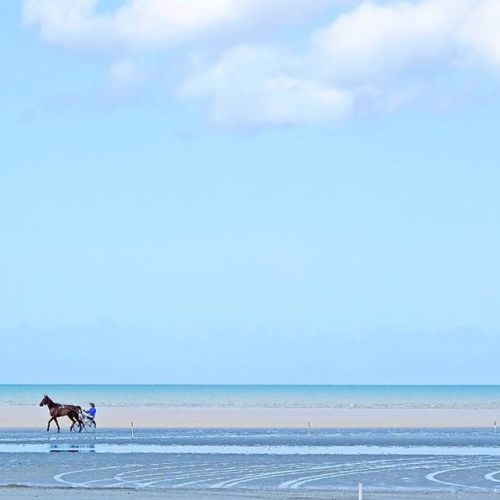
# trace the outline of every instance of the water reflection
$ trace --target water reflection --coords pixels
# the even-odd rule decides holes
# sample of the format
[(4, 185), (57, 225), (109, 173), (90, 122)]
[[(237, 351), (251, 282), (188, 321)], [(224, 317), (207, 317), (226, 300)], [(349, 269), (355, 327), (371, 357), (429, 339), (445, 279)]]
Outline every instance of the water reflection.
[(95, 453), (95, 444), (93, 443), (74, 444), (62, 443), (51, 443), (49, 448), (49, 452), (63, 452), (76, 453), (80, 452), (87, 453)]

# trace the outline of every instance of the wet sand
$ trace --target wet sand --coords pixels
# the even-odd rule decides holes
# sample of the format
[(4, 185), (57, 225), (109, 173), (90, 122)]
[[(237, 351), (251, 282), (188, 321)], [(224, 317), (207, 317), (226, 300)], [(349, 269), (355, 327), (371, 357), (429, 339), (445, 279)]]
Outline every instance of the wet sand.
[[(228, 492), (220, 490), (174, 491), (165, 490), (159, 491), (111, 490), (97, 490), (68, 488), (0, 487), (0, 497), (4, 500), (57, 500), (61, 499), (88, 500), (105, 498), (111, 500), (161, 499), (178, 500), (199, 500), (207, 498), (217, 500), (273, 499), (282, 500), (304, 500), (308, 499), (315, 500), (354, 500), (358, 498), (357, 493), (353, 492), (337, 492), (333, 491), (323, 492), (318, 491), (296, 492), (262, 491), (234, 491)], [(460, 493), (456, 492), (440, 493), (431, 492), (427, 493), (407, 493), (395, 492), (375, 493), (365, 492), (364, 500), (473, 500), (490, 500), (499, 495), (484, 493)]]
[[(309, 421), (313, 428), (442, 428), (483, 428), (492, 427), (494, 421), (500, 421), (500, 410), (490, 409), (459, 410), (449, 409), (342, 409), (320, 408), (189, 408), (99, 407), (97, 420), (100, 428), (129, 428), (132, 420), (136, 428), (255, 428), (306, 428)], [(0, 406), (0, 428), (42, 428), (48, 419), (47, 408), (19, 406)], [(61, 420), (61, 425), (67, 426), (67, 418)]]
[[(239, 498), (316, 499), (355, 499), (357, 484), (363, 482), (365, 489), (365, 499), (463, 499), (467, 498), (479, 500), (500, 496), (500, 459), (498, 455), (472, 454), (472, 448), (466, 447), (469, 454), (459, 455), (443, 446), (436, 446), (438, 454), (419, 453), (410, 446), (412, 454), (383, 451), (379, 453), (371, 446), (368, 454), (357, 454), (353, 445), (351, 454), (297, 454), (295, 449), (284, 455), (274, 454), (265, 443), (281, 439), (278, 431), (270, 434), (258, 432), (259, 447), (254, 438), (247, 438), (248, 431), (235, 432), (228, 436), (226, 431), (203, 432), (169, 431), (149, 431), (164, 435), (161, 439), (171, 444), (177, 440), (229, 443), (236, 441), (257, 446), (258, 453), (224, 453), (213, 449), (207, 453), (171, 453), (160, 455), (156, 453), (88, 452), (93, 437), (54, 436), (46, 441), (56, 453), (6, 452), (0, 454), (0, 498), (47, 498), (104, 498), (117, 499), (154, 498), (189, 499), (208, 498), (235, 499)], [(492, 432), (468, 431), (456, 437), (462, 442), (466, 437), (472, 443), (484, 442), (499, 446)], [(401, 442), (401, 432), (391, 437), (393, 431), (360, 431), (360, 439), (373, 442), (374, 435), (382, 434), (382, 441)], [(423, 433), (420, 438), (436, 444), (445, 445), (454, 431)], [(288, 431), (283, 431), (287, 443), (295, 443), (311, 439), (316, 439), (310, 446), (312, 452), (318, 439), (306, 435), (299, 439)], [(324, 439), (339, 441), (339, 435), (328, 438), (329, 432), (318, 431), (320, 442)], [(81, 452), (69, 453), (79, 447), (67, 448), (70, 442), (81, 442)], [(30, 432), (20, 431), (21, 440), (31, 441)], [(15, 431), (9, 439), (7, 431), (4, 440), (15, 440)], [(351, 441), (356, 431), (348, 430)], [(148, 432), (144, 431), (146, 441)]]

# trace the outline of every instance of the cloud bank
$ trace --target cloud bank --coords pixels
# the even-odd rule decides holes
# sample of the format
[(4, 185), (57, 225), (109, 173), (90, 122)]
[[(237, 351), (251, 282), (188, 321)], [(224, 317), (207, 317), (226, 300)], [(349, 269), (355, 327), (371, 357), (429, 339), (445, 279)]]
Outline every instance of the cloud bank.
[[(181, 98), (201, 100), (214, 123), (230, 127), (265, 127), (339, 122), (358, 115), (388, 113), (425, 101), (430, 97), (448, 98), (456, 81), (478, 79), (486, 70), (496, 79), (500, 65), (500, 0), (343, 1), (339, 0), (210, 0), (130, 0), (111, 11), (102, 11), (99, 0), (25, 0), (24, 19), (27, 24), (38, 27), (42, 38), (51, 43), (75, 50), (92, 50), (116, 57), (109, 72), (116, 79), (137, 81), (138, 77), (133, 70), (140, 65), (141, 58), (156, 52), (167, 58), (173, 54), (185, 57), (190, 70), (178, 76), (183, 80), (172, 92)], [(299, 33), (290, 35), (289, 29), (298, 29)]]

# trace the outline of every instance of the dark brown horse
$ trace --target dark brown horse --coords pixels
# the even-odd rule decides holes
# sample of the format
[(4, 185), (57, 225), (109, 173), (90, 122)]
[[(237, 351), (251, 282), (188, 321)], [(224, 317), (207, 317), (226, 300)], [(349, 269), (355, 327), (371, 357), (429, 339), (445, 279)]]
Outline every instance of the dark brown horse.
[(56, 418), (67, 416), (72, 422), (70, 429), (72, 432), (75, 425), (78, 425), (80, 433), (83, 425), (80, 415), (81, 413), (81, 407), (76, 405), (60, 404), (54, 402), (45, 394), (44, 397), (40, 403), (39, 406), (47, 405), (48, 407), (50, 417), (47, 427), (47, 433), (50, 429), (50, 424), (54, 419), (59, 433), (60, 431), (60, 427)]

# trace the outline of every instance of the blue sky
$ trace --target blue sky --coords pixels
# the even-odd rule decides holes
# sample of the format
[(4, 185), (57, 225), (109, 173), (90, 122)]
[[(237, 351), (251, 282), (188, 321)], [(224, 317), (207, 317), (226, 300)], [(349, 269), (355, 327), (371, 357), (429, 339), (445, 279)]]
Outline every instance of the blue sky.
[[(499, 5), (487, 0), (454, 2), (429, 0), (409, 2), (320, 1), (313, 7), (303, 0), (284, 10), (282, 1), (206, 0), (204, 10), (200, 1), (130, 2), (32, 0), (23, 3), (5, 2), (1, 5), (0, 84), (2, 159), (0, 167), (0, 329), (3, 357), (0, 373), (2, 382), (191, 383), (500, 383), (495, 353), (500, 351), (500, 223), (498, 121), (500, 114), (500, 39), (489, 21), (500, 20)], [(85, 366), (90, 375), (63, 369), (67, 364)]]

